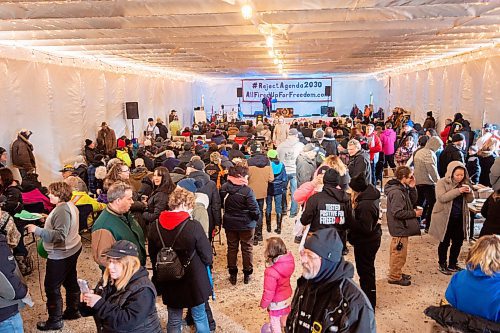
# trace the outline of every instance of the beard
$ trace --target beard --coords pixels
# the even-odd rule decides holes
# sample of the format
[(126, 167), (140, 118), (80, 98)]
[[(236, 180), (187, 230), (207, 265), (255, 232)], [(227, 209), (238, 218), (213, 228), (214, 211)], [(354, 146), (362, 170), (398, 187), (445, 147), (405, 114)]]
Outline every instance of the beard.
[(318, 272), (314, 272), (307, 267), (303, 265), (302, 264), (302, 269), (303, 269), (302, 273), (302, 277), (308, 280), (315, 278), (317, 276)]

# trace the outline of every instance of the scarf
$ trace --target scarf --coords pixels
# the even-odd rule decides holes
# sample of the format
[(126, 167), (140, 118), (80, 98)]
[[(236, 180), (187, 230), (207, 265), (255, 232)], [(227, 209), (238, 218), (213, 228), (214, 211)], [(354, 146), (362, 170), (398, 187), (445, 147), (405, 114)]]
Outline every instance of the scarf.
[(248, 179), (244, 177), (240, 177), (228, 176), (228, 180), (235, 185), (248, 185)]

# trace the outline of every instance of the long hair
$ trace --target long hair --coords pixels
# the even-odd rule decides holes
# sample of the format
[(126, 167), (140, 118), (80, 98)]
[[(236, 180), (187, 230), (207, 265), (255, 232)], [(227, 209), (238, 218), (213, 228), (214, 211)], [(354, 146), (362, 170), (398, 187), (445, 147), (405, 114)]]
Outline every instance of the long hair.
[(265, 257), (266, 264), (269, 266), (273, 264), (279, 256), (283, 255), (287, 253), (287, 249), (285, 244), (281, 238), (279, 237), (271, 237), (266, 240)]
[(467, 264), (467, 269), (472, 270), (476, 269), (479, 266), (482, 271), (488, 276), (492, 276), (496, 273), (500, 273), (500, 236), (496, 235), (488, 235), (482, 237), (474, 244), (470, 250), (466, 260)]
[(127, 167), (128, 168), (124, 163), (117, 163), (112, 166), (107, 175), (105, 179), (110, 183), (120, 182), (124, 182), (128, 184), (130, 184), (130, 179), (124, 180), (119, 176), (123, 167)]
[(339, 156), (334, 155), (330, 155), (324, 160), (323, 165), (327, 165), (339, 173), (340, 176), (344, 176), (347, 172), (347, 167), (342, 161)]
[(111, 277), (107, 266), (103, 274), (103, 286), (105, 286), (109, 283), (117, 288), (118, 291), (123, 289), (129, 282), (132, 276), (139, 270), (141, 266), (138, 257), (132, 256), (126, 256), (119, 259), (118, 258), (118, 262), (123, 266), (123, 270), (122, 274), (118, 279), (114, 280)]
[(170, 174), (170, 173), (166, 167), (161, 166), (156, 168), (155, 168), (154, 172), (156, 172), (158, 176), (162, 177), (161, 183), (157, 188), (155, 185), (155, 189), (159, 191), (164, 192), (168, 194), (172, 193), (175, 190), (176, 186), (172, 180)]

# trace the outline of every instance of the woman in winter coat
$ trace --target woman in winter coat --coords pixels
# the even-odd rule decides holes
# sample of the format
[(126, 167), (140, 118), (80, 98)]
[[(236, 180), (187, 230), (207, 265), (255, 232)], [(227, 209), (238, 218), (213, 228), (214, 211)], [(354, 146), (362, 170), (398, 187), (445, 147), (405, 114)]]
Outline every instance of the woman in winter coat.
[[(432, 223), (429, 230), (429, 234), (440, 242), (438, 249), (439, 263), (439, 271), (446, 275), (450, 275), (454, 272), (461, 270), (458, 264), (458, 258), (464, 239), (468, 239), (470, 216), (469, 210), (467, 204), (473, 201), (474, 197), (468, 175), (464, 164), (458, 161), (454, 161), (448, 164), (447, 170), (444, 178), (439, 179), (436, 185), (436, 198), (437, 200), (432, 212)], [(448, 265), (447, 264), (447, 254), (451, 243)]]
[(487, 141), (479, 151), (478, 154), (479, 159), (480, 169), (479, 183), (485, 186), (491, 186), (489, 177), (491, 168), (494, 164), (495, 160), (498, 156), (499, 142), (496, 138), (492, 138)]
[(361, 288), (367, 296), (375, 310), (376, 304), (376, 283), (375, 260), (376, 254), (380, 247), (382, 232), (379, 220), (380, 191), (374, 186), (367, 183), (365, 178), (360, 174), (351, 179), (349, 185), (352, 190), (352, 203), (354, 211), (353, 221), (348, 227), (348, 239), (354, 248), (354, 254), (356, 265), (356, 269), (360, 278), (360, 284)]
[(118, 333), (132, 332), (137, 333), (161, 333), (162, 331), (156, 308), (156, 298), (157, 294), (153, 284), (149, 279), (147, 269), (141, 266), (138, 256), (138, 250), (135, 244), (126, 240), (120, 240), (104, 253), (106, 257), (106, 267), (101, 280), (94, 292), (83, 293), (83, 301), (80, 305), (80, 310), (84, 316), (93, 316), (97, 326), (97, 332)]
[(395, 159), (398, 166), (403, 166), (407, 164), (407, 163), (413, 155), (413, 153), (415, 150), (416, 145), (414, 141), (412, 136), (408, 136), (400, 147), (398, 147), (395, 153)]
[(147, 206), (146, 211), (141, 214), (147, 226), (152, 223), (159, 218), (161, 212), (168, 209), (168, 200), (169, 196), (173, 191), (175, 189), (175, 185), (172, 181), (168, 169), (164, 167), (157, 167), (154, 172), (152, 177), (153, 187), (153, 191), (151, 195), (147, 200)]
[(261, 300), (260, 307), (268, 310), (270, 323), (265, 325), (270, 326), (271, 333), (280, 333), (286, 322), (287, 316), (290, 312), (290, 298), (292, 295), (292, 290), (290, 280), (295, 268), (295, 263), (292, 253), (287, 251), (286, 247), (282, 239), (278, 237), (272, 237), (266, 240), (265, 258), (266, 266), (264, 274), (264, 286)]
[(274, 178), (272, 182), (268, 183), (266, 202), (266, 228), (268, 233), (272, 231), (271, 224), (271, 216), (273, 199), (274, 199), (277, 227), (274, 231), (279, 234), (281, 233), (282, 216), (282, 196), (285, 191), (287, 180), (287, 176), (285, 167), (283, 163), (279, 161), (277, 150), (269, 150), (267, 155), (270, 160), (270, 162)]
[(248, 185), (248, 167), (240, 165), (236, 165), (229, 169), (228, 182), (223, 185), (220, 190), (220, 195), (224, 210), (223, 221), (223, 228), (225, 229), (227, 240), (227, 266), (229, 271), (231, 284), (236, 285), (238, 271), (237, 262), (238, 249), (241, 245), (244, 279), (245, 284), (249, 283), (250, 277), (253, 272), (253, 240), (255, 228), (260, 215), (260, 210), (253, 191)]
[(495, 235), (500, 235), (500, 188), (490, 195), (486, 201), (483, 205), (481, 210), (481, 214), (485, 219), (484, 223), (479, 236), (497, 234)]
[[(148, 246), (153, 269), (153, 282), (156, 288), (168, 310), (167, 332), (180, 333), (182, 326), (182, 316), (184, 308), (190, 308), (191, 310), (197, 332), (210, 332), (205, 304), (212, 293), (212, 289), (206, 267), (212, 265), (213, 258), (211, 245), (199, 222), (192, 219), (190, 215), (195, 205), (195, 198), (194, 194), (182, 188), (176, 188), (170, 195), (168, 205), (171, 210), (162, 212), (158, 221), (151, 225), (148, 236), (149, 241)], [(185, 267), (184, 276), (178, 280), (162, 283), (158, 282), (156, 269), (157, 255), (163, 245), (171, 244), (181, 262)]]

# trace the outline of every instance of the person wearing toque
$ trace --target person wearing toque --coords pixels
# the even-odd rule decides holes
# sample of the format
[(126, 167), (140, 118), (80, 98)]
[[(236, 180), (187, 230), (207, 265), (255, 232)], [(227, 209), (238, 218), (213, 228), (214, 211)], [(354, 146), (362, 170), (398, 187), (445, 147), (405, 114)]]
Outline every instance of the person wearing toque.
[(302, 265), (302, 276), (297, 281), (297, 287), (294, 294), (291, 306), (291, 310), (286, 323), (285, 331), (291, 333), (322, 332), (336, 332), (367, 333), (376, 332), (374, 311), (364, 292), (353, 282), (354, 268), (350, 262), (345, 261), (342, 255), (343, 244), (337, 232), (334, 228), (319, 229), (306, 237), (304, 249), (300, 250), (300, 261)]
[(156, 299), (157, 293), (153, 284), (149, 278), (147, 269), (141, 265), (138, 257), (139, 253), (137, 246), (132, 242), (125, 240), (119, 240), (102, 253), (106, 267), (101, 280), (94, 291), (82, 292), (82, 302), (79, 308), (83, 316), (93, 316), (96, 323), (98, 332), (109, 332), (160, 333), (162, 330), (156, 308)]
[(466, 143), (466, 140), (463, 134), (457, 133), (453, 135), (450, 143), (448, 143), (442, 152), (439, 157), (438, 167), (439, 177), (444, 177), (445, 176), (448, 164), (454, 161), (458, 161), (465, 164), (465, 160), (464, 151)]

